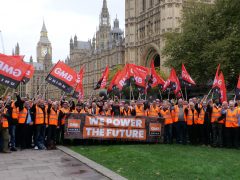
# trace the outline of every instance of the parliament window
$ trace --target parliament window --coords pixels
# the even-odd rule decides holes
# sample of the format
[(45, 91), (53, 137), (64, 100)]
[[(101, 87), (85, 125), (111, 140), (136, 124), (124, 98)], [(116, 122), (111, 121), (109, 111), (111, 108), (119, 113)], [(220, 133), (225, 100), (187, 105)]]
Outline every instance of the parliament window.
[(145, 11), (146, 5), (146, 0), (142, 0), (142, 11)]

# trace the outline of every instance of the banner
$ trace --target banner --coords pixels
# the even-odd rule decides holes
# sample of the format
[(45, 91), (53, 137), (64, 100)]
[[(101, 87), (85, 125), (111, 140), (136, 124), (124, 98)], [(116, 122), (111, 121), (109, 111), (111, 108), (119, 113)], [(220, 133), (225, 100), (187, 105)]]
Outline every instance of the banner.
[(47, 82), (57, 87), (67, 93), (71, 93), (76, 84), (77, 80), (77, 73), (72, 69), (64, 63), (60, 61), (52, 68), (52, 69), (46, 79)]
[(87, 139), (110, 140), (133, 141), (156, 142), (162, 142), (163, 138), (164, 123), (163, 119), (159, 118), (139, 117), (123, 117), (101, 116), (95, 116), (84, 114), (76, 114), (70, 113), (66, 119), (65, 132), (65, 136), (64, 134), (65, 139)]
[(195, 81), (193, 80), (187, 71), (183, 63), (182, 66), (182, 76), (181, 74), (184, 85), (185, 85), (189, 86), (196, 85)]
[(83, 82), (83, 78), (85, 69), (85, 65), (82, 67), (81, 67), (80, 71), (77, 77), (77, 84), (72, 97), (78, 99), (78, 101), (82, 101), (80, 100), (84, 99), (84, 93)]
[(27, 71), (29, 66), (24, 62), (21, 60), (19, 60), (15, 57), (9, 56), (2, 54), (0, 54), (0, 83), (9, 87), (12, 88), (16, 89), (19, 84), (23, 79)]
[(100, 79), (97, 83), (94, 89), (94, 90), (101, 89), (105, 88), (107, 84), (108, 77), (109, 73), (109, 66), (107, 66), (103, 73), (101, 78)]
[(22, 81), (25, 85), (27, 82), (29, 82), (29, 80), (33, 77), (34, 73), (35, 70), (33, 65), (29, 64), (28, 66), (29, 66), (27, 71)]

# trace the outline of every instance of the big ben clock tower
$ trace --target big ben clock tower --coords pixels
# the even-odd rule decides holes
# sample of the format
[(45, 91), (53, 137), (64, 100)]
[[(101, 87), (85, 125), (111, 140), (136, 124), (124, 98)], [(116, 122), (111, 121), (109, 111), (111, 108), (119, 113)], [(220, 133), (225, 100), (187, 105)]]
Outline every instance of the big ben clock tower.
[(51, 66), (52, 56), (52, 48), (51, 43), (48, 38), (48, 34), (44, 21), (43, 24), (41, 32), (40, 39), (37, 45), (37, 62), (43, 64), (47, 66)]

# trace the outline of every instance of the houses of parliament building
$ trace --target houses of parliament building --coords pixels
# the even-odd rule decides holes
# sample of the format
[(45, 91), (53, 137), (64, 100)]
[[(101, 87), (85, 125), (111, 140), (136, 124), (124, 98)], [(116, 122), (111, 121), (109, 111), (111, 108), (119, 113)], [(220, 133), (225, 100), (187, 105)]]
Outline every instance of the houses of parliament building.
[[(92, 91), (94, 86), (100, 78), (102, 73), (107, 65), (109, 65), (110, 70), (120, 64), (132, 63), (150, 67), (151, 60), (154, 60), (155, 67), (159, 67), (164, 71), (169, 71), (162, 66), (166, 58), (161, 54), (165, 44), (164, 37), (165, 32), (181, 32), (180, 21), (182, 17), (182, 10), (187, 0), (125, 0), (125, 38), (124, 36), (124, 32), (119, 26), (119, 21), (117, 17), (115, 19), (112, 26), (107, 4), (107, 0), (103, 0), (103, 3), (99, 19), (98, 31), (94, 34), (92, 39), (87, 41), (80, 41), (76, 35), (70, 39), (69, 47), (70, 51), (69, 56), (64, 62), (73, 68), (78, 72), (82, 66), (85, 66), (85, 73), (83, 81), (85, 97), (89, 97)], [(24, 89), (23, 92), (31, 95), (32, 96), (36, 95), (36, 90), (39, 88), (40, 84), (43, 84), (39, 92), (47, 97), (59, 97), (62, 93), (51, 85), (47, 86), (44, 82), (50, 67), (52, 67), (52, 49), (50, 41), (48, 39), (45, 24), (43, 24), (40, 39), (37, 46), (37, 62), (30, 61), (36, 69), (35, 74), (31, 81), (25, 86), (19, 87)], [(211, 4), (214, 0), (200, 0)]]

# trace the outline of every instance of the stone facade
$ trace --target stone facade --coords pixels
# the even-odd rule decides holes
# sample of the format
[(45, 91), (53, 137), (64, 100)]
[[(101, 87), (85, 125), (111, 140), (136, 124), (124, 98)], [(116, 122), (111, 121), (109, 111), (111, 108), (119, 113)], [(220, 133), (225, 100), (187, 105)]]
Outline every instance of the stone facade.
[[(152, 59), (154, 60), (155, 67), (160, 67), (164, 71), (169, 71), (163, 66), (165, 59), (162, 54), (162, 51), (165, 44), (164, 37), (165, 32), (181, 32), (180, 21), (182, 17), (182, 10), (187, 1), (188, 0), (125, 0), (125, 48), (125, 61), (127, 62), (134, 63), (145, 66), (149, 66)], [(213, 0), (201, 0), (201, 2), (209, 3), (213, 3)]]
[(108, 64), (109, 65), (110, 71), (117, 65), (125, 63), (124, 58), (125, 47), (123, 35), (123, 31), (119, 27), (119, 21), (116, 16), (116, 18), (114, 21), (114, 25), (112, 28), (110, 22), (110, 17), (107, 6), (107, 1), (103, 0), (103, 5), (102, 10), (100, 16), (100, 20), (98, 29), (92, 40), (86, 41), (78, 41), (77, 37), (75, 34), (74, 39), (70, 38), (70, 57), (66, 61), (66, 63), (77, 71), (84, 65), (85, 67), (85, 73), (83, 82), (85, 94), (85, 97), (89, 97), (91, 95), (93, 88), (97, 82), (101, 78), (102, 73)]

